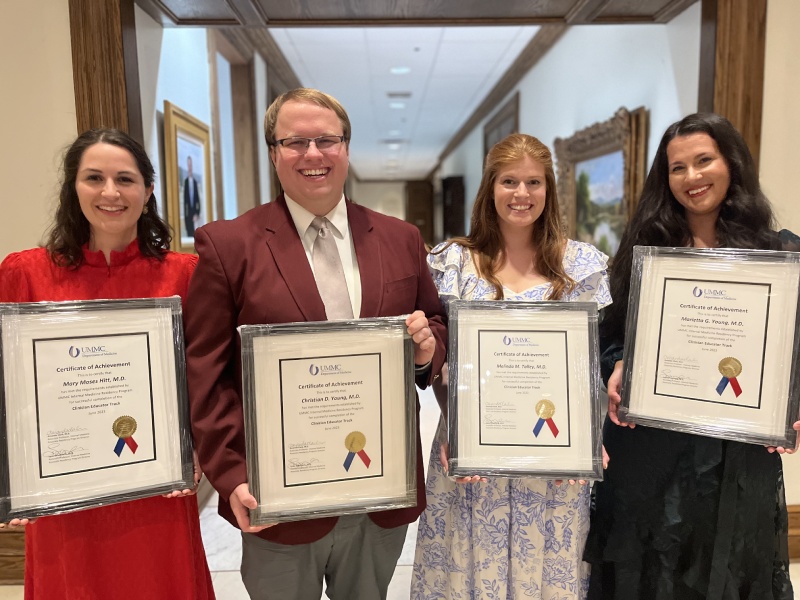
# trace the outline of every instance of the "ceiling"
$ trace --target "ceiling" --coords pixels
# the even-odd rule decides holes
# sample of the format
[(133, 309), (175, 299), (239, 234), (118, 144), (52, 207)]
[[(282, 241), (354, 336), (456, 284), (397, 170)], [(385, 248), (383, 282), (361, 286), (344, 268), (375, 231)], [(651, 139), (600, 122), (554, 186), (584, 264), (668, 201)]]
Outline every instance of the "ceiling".
[(525, 47), (539, 28), (535, 26), (487, 27), (343, 28), (316, 28), (270, 29), (271, 33), (303, 85), (323, 90), (335, 96), (347, 110), (352, 122), (351, 162), (360, 180), (423, 179), (436, 166), (440, 153)]
[(197, 25), (254, 30), (266, 28), (301, 85), (325, 90), (342, 102), (352, 121), (351, 164), (360, 180), (398, 180), (423, 179), (435, 168), (443, 152), (492, 111), (514, 84), (508, 73), (523, 74), (555, 43), (568, 25), (594, 23), (651, 23), (668, 21), (697, 0), (509, 0), (490, 2), (486, 0), (340, 0), (334, 3), (311, 0), (135, 0), (147, 12), (166, 26)]

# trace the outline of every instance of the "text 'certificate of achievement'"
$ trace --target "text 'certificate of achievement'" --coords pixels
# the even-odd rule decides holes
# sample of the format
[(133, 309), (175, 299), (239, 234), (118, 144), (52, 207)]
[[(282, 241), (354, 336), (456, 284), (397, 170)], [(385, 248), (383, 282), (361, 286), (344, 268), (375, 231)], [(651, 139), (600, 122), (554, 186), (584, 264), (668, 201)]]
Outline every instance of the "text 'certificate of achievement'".
[(260, 506), (250, 512), (253, 524), (296, 520), (412, 506), (416, 504), (416, 397), (414, 389), (413, 345), (402, 318), (391, 318), (264, 326), (242, 326), (243, 384), (249, 483)]
[(8, 460), (4, 465), (2, 519), (59, 513), (193, 487), (193, 475), (185, 385), (180, 298), (161, 299), (9, 304), (0, 305), (2, 329), (3, 419), (0, 424)]
[(720, 249), (686, 249), (635, 247), (627, 329), (625, 371), (621, 414), (630, 421), (673, 430), (768, 445), (795, 446), (795, 433), (791, 426), (798, 414), (798, 392), (796, 383), (798, 286), (800, 279), (800, 256), (795, 253)]
[(601, 479), (602, 475), (598, 394), (597, 306), (592, 303), (543, 302), (539, 303), (454, 301), (449, 304), (450, 327), (449, 370), (449, 410), (450, 476), (486, 475), (490, 476)]

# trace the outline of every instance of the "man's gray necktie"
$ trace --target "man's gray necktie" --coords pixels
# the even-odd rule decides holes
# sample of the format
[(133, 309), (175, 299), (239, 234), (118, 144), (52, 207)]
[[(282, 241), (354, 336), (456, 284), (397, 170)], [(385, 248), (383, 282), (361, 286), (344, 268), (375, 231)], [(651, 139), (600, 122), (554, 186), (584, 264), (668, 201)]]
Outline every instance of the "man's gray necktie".
[(333, 234), (329, 226), (329, 222), (325, 217), (314, 217), (311, 226), (318, 232), (312, 250), (312, 256), (315, 278), (319, 292), (325, 306), (327, 318), (331, 320), (336, 319), (353, 319), (353, 312), (342, 264)]

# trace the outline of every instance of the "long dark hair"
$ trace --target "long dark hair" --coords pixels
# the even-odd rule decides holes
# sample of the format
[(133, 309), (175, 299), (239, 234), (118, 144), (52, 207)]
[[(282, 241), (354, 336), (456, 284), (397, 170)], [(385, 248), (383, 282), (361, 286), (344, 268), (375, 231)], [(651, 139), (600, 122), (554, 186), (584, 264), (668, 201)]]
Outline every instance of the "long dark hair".
[[(127, 150), (133, 157), (147, 187), (153, 184), (155, 172), (151, 162), (142, 146), (127, 134), (117, 129), (100, 128), (89, 130), (80, 135), (65, 151), (62, 164), (62, 182), (59, 197), (59, 203), (47, 238), (46, 247), (51, 258), (57, 265), (77, 269), (83, 262), (82, 246), (90, 240), (90, 224), (81, 210), (76, 188), (77, 173), (84, 153), (88, 148), (98, 143), (114, 145)], [(151, 194), (145, 205), (145, 211), (137, 222), (137, 238), (140, 251), (145, 256), (163, 260), (171, 241), (170, 229), (158, 214), (155, 194)]]
[(683, 208), (670, 191), (667, 150), (668, 143), (676, 137), (704, 133), (714, 139), (729, 170), (730, 183), (716, 222), (716, 234), (719, 247), (757, 249), (780, 249), (780, 242), (774, 230), (775, 220), (770, 203), (761, 190), (756, 169), (748, 147), (738, 130), (721, 115), (697, 113), (688, 116), (670, 126), (662, 137), (635, 213), (625, 230), (612, 266), (610, 278), (611, 294), (615, 302), (606, 309), (601, 326), (601, 336), (610, 341), (622, 341), (626, 319), (633, 251), (635, 245), (675, 247), (692, 246), (693, 240)]
[(546, 200), (543, 215), (533, 224), (532, 241), (536, 250), (535, 265), (538, 272), (553, 285), (547, 299), (557, 300), (566, 292), (572, 291), (576, 284), (566, 273), (563, 266), (563, 257), (566, 240), (561, 223), (551, 151), (541, 141), (530, 135), (516, 133), (508, 136), (493, 146), (487, 155), (480, 185), (473, 207), (469, 235), (451, 240), (440, 252), (453, 243), (457, 243), (471, 250), (476, 258), (476, 264), (481, 276), (495, 287), (495, 299), (503, 299), (503, 288), (495, 273), (503, 263), (505, 250), (494, 201), (494, 185), (498, 172), (509, 165), (529, 157), (545, 167)]

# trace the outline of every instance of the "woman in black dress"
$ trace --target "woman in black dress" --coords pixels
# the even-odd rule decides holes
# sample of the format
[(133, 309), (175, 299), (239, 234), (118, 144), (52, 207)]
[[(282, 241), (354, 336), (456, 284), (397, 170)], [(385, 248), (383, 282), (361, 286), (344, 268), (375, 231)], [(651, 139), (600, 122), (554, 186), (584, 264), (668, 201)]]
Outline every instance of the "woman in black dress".
[(706, 600), (793, 600), (788, 568), (787, 522), (781, 454), (795, 449), (772, 448), (641, 426), (624, 426), (617, 418), (622, 371), (624, 333), (634, 245), (701, 248), (798, 249), (800, 239), (787, 231), (776, 232), (770, 204), (761, 191), (753, 160), (741, 135), (725, 118), (712, 114), (693, 114), (670, 126), (663, 136), (636, 211), (622, 238), (611, 272), (611, 292), (615, 302), (607, 309), (601, 324), (602, 371), (609, 390), (609, 415), (604, 426), (604, 443), (610, 458), (603, 483), (598, 482), (585, 558), (592, 566), (589, 599)]

